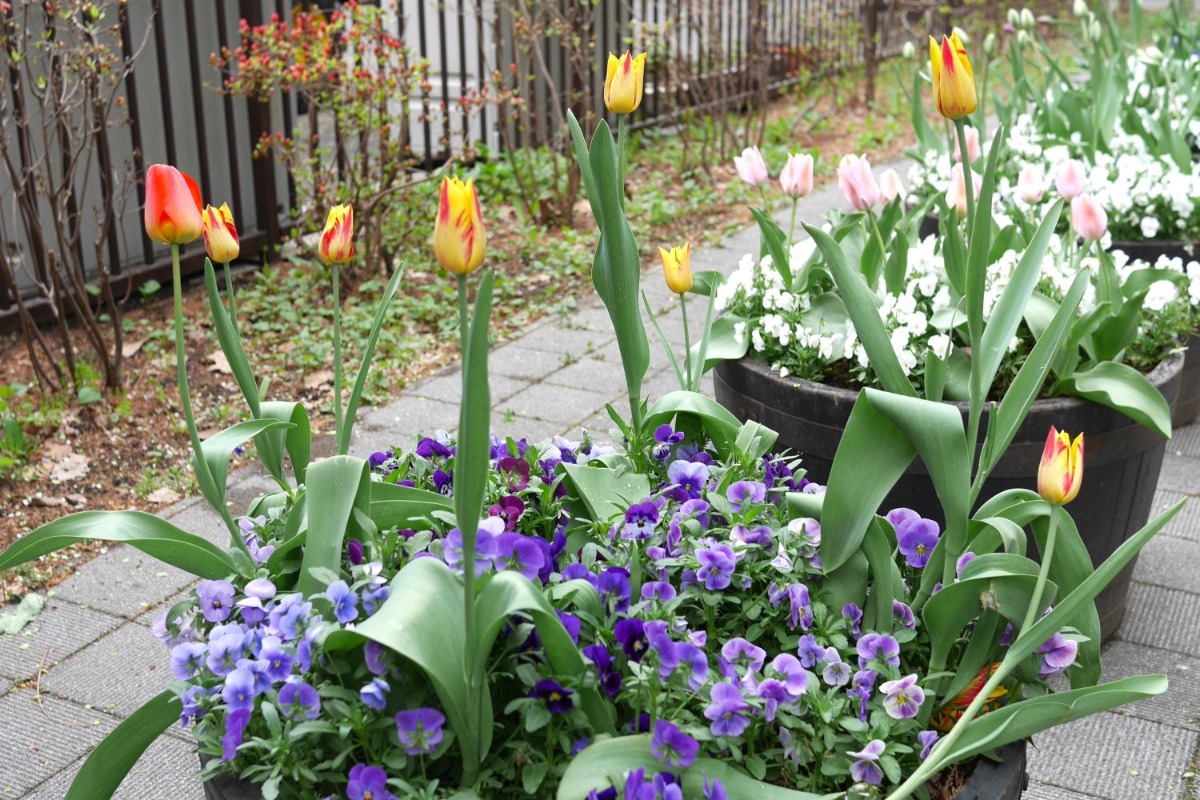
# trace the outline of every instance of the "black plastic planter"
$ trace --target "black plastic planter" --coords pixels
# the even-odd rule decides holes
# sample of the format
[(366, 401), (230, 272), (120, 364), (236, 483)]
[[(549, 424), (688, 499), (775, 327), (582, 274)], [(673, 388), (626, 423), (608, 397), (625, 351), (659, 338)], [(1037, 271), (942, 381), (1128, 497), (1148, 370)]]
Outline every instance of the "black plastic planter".
[[(1010, 488), (1036, 489), (1037, 471), (1048, 430), (1052, 425), (1071, 434), (1086, 433), (1085, 475), (1079, 496), (1069, 507), (1095, 565), (1102, 563), (1122, 542), (1147, 523), (1167, 441), (1112, 409), (1070, 396), (1036, 400), (1012, 444), (983, 488), (981, 501)], [(779, 449), (788, 448), (802, 457), (802, 465), (816, 482), (825, 482), (858, 393), (791, 377), (782, 378), (765, 364), (746, 358), (721, 364), (715, 370), (715, 398), (741, 420), (756, 420), (779, 433)], [(883, 509), (909, 507), (929, 518), (941, 519), (941, 509), (926, 469), (918, 459), (900, 479), (886, 500)], [(1125, 612), (1133, 561), (1096, 600), (1104, 640), (1117, 631)], [(1178, 353), (1162, 363), (1148, 377), (1171, 404), (1178, 391), (1184, 357)], [(987, 414), (985, 410), (980, 440), (986, 430)], [(966, 404), (958, 404), (966, 421)]]
[[(1019, 800), (1028, 782), (1026, 771), (1026, 743), (1020, 740), (997, 749), (998, 762), (982, 758), (976, 759), (971, 773), (954, 800)], [(262, 796), (254, 784), (227, 777), (207, 781), (204, 785), (206, 800), (261, 800)]]

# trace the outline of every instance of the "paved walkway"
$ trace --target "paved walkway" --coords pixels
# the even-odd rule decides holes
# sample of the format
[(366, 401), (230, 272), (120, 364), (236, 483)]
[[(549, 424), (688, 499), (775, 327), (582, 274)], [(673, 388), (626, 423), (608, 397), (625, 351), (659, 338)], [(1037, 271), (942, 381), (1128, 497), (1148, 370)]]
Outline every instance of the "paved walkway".
[[(171, 681), (168, 653), (149, 632), (153, 617), (193, 583), (190, 575), (162, 565), (130, 547), (115, 547), (83, 567), (74, 577), (58, 587), (42, 615), (18, 636), (0, 639), (0, 798), (61, 799), (87, 752), (123, 718)], [(1118, 638), (1104, 648), (1105, 679), (1140, 673), (1166, 673), (1172, 688), (1159, 698), (1038, 735), (1031, 753), (1030, 800), (1200, 800), (1195, 774), (1200, 769), (1200, 425), (1177, 432), (1163, 468), (1155, 511), (1191, 494), (1193, 501), (1145, 550), (1136, 569), (1130, 609)], [(605, 310), (590, 298), (567, 317), (546, 320), (519, 339), (492, 350), (493, 427), (499, 432), (536, 438), (610, 428), (604, 404), (624, 407), (624, 382), (616, 345)], [(393, 444), (407, 444), (415, 434), (456, 427), (460, 377), (455, 369), (406, 390), (399, 399), (364, 414), (352, 450), (360, 456)], [(203, 791), (191, 776), (197, 765), (189, 734), (176, 728), (156, 743), (116, 795), (127, 800), (203, 800)], [(732, 270), (741, 255), (758, 247), (756, 230), (745, 230), (717, 249), (700, 249), (693, 254), (693, 268)], [(182, 528), (226, 542), (226, 533), (201, 500), (181, 502), (164, 514)], [(682, 328), (676, 306), (656, 271), (646, 275), (646, 291), (676, 349), (682, 344)], [(263, 478), (244, 470), (234, 476), (229, 496), (235, 510), (271, 487)], [(651, 399), (675, 388), (674, 377), (656, 343), (646, 391)], [(817, 220), (829, 206), (842, 204), (835, 187), (809, 197), (802, 215)]]

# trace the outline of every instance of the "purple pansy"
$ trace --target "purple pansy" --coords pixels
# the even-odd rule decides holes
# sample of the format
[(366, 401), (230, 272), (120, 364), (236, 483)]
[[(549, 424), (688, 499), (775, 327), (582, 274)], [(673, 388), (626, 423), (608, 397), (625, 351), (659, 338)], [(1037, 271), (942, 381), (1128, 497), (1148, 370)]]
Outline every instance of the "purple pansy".
[(809, 634), (801, 637), (798, 644), (797, 653), (800, 659), (802, 667), (811, 668), (824, 660), (825, 648), (818, 643), (813, 635)]
[(860, 635), (861, 631), (861, 624), (863, 617), (863, 612), (856, 603), (851, 602), (843, 605), (841, 612), (843, 619), (850, 623), (850, 631), (851, 635), (856, 637)]
[(607, 696), (611, 699), (617, 695), (621, 688), (623, 679), (620, 673), (616, 668), (611, 654), (605, 646), (601, 644), (586, 645), (582, 650), (583, 655), (590, 660), (597, 669), (600, 687), (604, 690)]
[[(476, 577), (482, 577), (492, 565), (497, 555), (498, 549), (496, 537), (503, 532), (504, 522), (497, 518), (489, 518), (479, 523), (476, 536), (474, 561)], [(461, 531), (457, 527), (450, 530), (445, 539), (443, 550), (443, 560), (454, 572), (460, 572), (464, 569), (463, 558), (463, 544)]]
[(358, 597), (344, 580), (338, 580), (327, 588), (325, 595), (332, 605), (335, 617), (340, 624), (345, 625), (355, 620), (358, 616)]
[(618, 621), (614, 627), (614, 634), (617, 640), (621, 644), (623, 652), (631, 661), (640, 662), (646, 651), (648, 644), (645, 634), (643, 622), (639, 618), (630, 617)]
[(805, 669), (798, 658), (786, 653), (775, 656), (771, 663), (772, 670), (781, 676), (786, 690), (792, 697), (797, 698), (806, 693), (810, 682), (813, 677), (811, 673)]
[(1076, 641), (1065, 638), (1061, 633), (1056, 633), (1034, 651), (1042, 656), (1042, 661), (1039, 671), (1039, 677), (1044, 678), (1064, 671), (1074, 663), (1078, 652), (1078, 645)]
[(204, 665), (207, 652), (207, 648), (204, 644), (198, 643), (184, 642), (174, 647), (171, 652), (171, 665), (173, 673), (178, 680), (188, 680), (194, 677)]
[(756, 481), (743, 481), (734, 482), (727, 490), (726, 495), (734, 512), (741, 512), (747, 504), (762, 504), (766, 498), (766, 487), (763, 483)]
[(919, 757), (923, 760), (927, 759), (933, 746), (939, 738), (939, 732), (931, 730), (918, 732), (917, 737), (922, 746)]
[(632, 505), (625, 512), (625, 522), (621, 532), (621, 539), (642, 541), (652, 536), (660, 519), (660, 510), (658, 505), (655, 501), (648, 499)]
[(741, 637), (735, 637), (724, 644), (721, 651), (722, 656), (735, 665), (744, 666), (751, 671), (760, 671), (765, 663), (766, 651)]
[(668, 493), (670, 497), (678, 502), (683, 503), (691, 499), (699, 499), (709, 480), (711, 473), (709, 467), (702, 463), (679, 460), (674, 460), (668, 468), (667, 473), (667, 480), (673, 487)]
[(867, 633), (859, 639), (856, 648), (859, 659), (859, 667), (866, 667), (873, 659), (894, 667), (900, 666), (900, 647), (896, 639), (890, 635), (877, 633)]
[(497, 467), (509, 491), (514, 493), (526, 489), (529, 483), (530, 471), (529, 463), (522, 458), (518, 458), (511, 456), (505, 456), (499, 460)]
[(848, 756), (856, 760), (851, 766), (850, 770), (852, 779), (856, 781), (873, 785), (879, 785), (883, 779), (883, 771), (876, 762), (885, 750), (885, 744), (882, 740), (873, 739), (859, 752), (847, 752)]
[(291, 675), (294, 657), (283, 648), (281, 640), (274, 636), (269, 636), (262, 639), (259, 657), (265, 664), (265, 673), (272, 681), (281, 682), (285, 680)]
[(389, 684), (380, 678), (376, 677), (371, 682), (360, 689), (360, 698), (363, 704), (375, 710), (380, 711), (384, 710), (387, 704), (387, 695), (390, 689)]
[(700, 549), (695, 553), (700, 566), (696, 574), (697, 579), (710, 591), (718, 591), (727, 588), (730, 584), (736, 564), (736, 557), (731, 547), (723, 544), (717, 544), (707, 549)]
[(364, 555), (364, 550), (361, 541), (354, 539), (350, 539), (347, 544), (347, 559), (351, 565), (357, 566), (362, 563)]
[(702, 788), (704, 800), (730, 800), (728, 793), (720, 780), (714, 778), (710, 781), (705, 773), (702, 777)]
[(413, 756), (426, 755), (434, 751), (443, 738), (444, 714), (434, 709), (425, 707), (416, 709), (398, 712), (395, 716), (398, 737), (407, 755)]
[(641, 600), (652, 600), (664, 603), (668, 602), (675, 598), (677, 594), (673, 585), (668, 582), (662, 581), (655, 581), (644, 584), (642, 588), (641, 595)]
[(714, 736), (739, 736), (749, 724), (749, 719), (745, 713), (749, 708), (738, 686), (728, 682), (720, 682), (713, 686), (711, 692), (711, 704), (705, 708), (704, 714), (711, 722), (710, 730)]
[(976, 557), (975, 553), (968, 551), (962, 554), (956, 562), (956, 575), (961, 576), (967, 564)]
[(505, 495), (497, 503), (490, 506), (488, 512), (490, 516), (501, 518), (504, 522), (504, 528), (506, 532), (515, 532), (516, 525), (525, 510), (525, 503), (521, 498), (515, 495)]
[(424, 437), (417, 445), (414, 453), (422, 458), (429, 459), (436, 457), (443, 458), (447, 458), (451, 456), (451, 451), (446, 445), (434, 438), (428, 437)]
[(320, 713), (321, 702), (317, 691), (307, 683), (295, 681), (283, 685), (278, 692), (278, 703), (280, 712), (286, 717), (295, 721), (310, 720), (315, 719)]
[(225, 731), (222, 741), (222, 756), (220, 760), (225, 762), (232, 761), (235, 757), (237, 748), (241, 745), (245, 729), (250, 720), (251, 714), (250, 709), (239, 709), (231, 712), (227, 715), (225, 723)]
[(557, 714), (568, 713), (573, 707), (572, 695), (574, 694), (573, 690), (567, 689), (553, 679), (542, 679), (535, 684), (530, 692), (530, 696), (544, 701), (551, 714)]
[(916, 624), (914, 614), (910, 606), (900, 601), (893, 601), (893, 615), (894, 625), (903, 630), (915, 630)]
[(213, 623), (220, 623), (228, 619), (232, 612), (235, 589), (229, 581), (221, 580), (201, 580), (197, 586), (196, 591), (201, 611), (206, 621)]
[(390, 793), (386, 787), (387, 776), (382, 768), (357, 763), (350, 771), (348, 776), (349, 782), (346, 789), (349, 800), (396, 800), (395, 796)]
[(833, 686), (843, 686), (850, 682), (852, 676), (850, 666), (843, 661), (835, 648), (827, 647), (822, 660), (825, 666), (821, 676), (826, 684)]
[(222, 699), (230, 710), (253, 709), (255, 695), (255, 677), (249, 670), (240, 668), (234, 670), (227, 675), (221, 693)]
[(913, 568), (920, 569), (925, 567), (933, 550), (937, 544), (940, 534), (940, 528), (935, 521), (918, 517), (905, 519), (896, 530), (899, 552), (905, 556), (907, 564)]
[(924, 692), (917, 683), (917, 677), (914, 673), (898, 680), (886, 682), (880, 686), (880, 690), (885, 696), (883, 703), (885, 711), (894, 719), (910, 719), (917, 714), (925, 698)]
[(517, 572), (531, 581), (537, 579), (546, 559), (544, 552), (534, 539), (518, 533), (500, 533), (495, 539), (496, 553), (494, 561), (498, 570), (508, 570)]
[(700, 744), (694, 739), (681, 731), (676, 725), (665, 719), (661, 719), (655, 722), (650, 748), (653, 755), (665, 766), (672, 769), (681, 769), (689, 767), (694, 763)]
[(369, 671), (374, 674), (380, 676), (384, 676), (389, 672), (389, 667), (387, 661), (387, 648), (383, 645), (374, 641), (368, 641), (364, 646), (364, 659)]
[(670, 424), (662, 424), (656, 430), (654, 436), (656, 444), (653, 449), (653, 457), (658, 460), (662, 461), (670, 457), (672, 447), (682, 442), (684, 438), (684, 433), (675, 431)]
[(628, 610), (631, 599), (631, 587), (629, 579), (629, 571), (620, 567), (606, 567), (598, 578), (597, 589), (601, 596), (609, 605), (610, 610), (615, 613), (623, 613)]

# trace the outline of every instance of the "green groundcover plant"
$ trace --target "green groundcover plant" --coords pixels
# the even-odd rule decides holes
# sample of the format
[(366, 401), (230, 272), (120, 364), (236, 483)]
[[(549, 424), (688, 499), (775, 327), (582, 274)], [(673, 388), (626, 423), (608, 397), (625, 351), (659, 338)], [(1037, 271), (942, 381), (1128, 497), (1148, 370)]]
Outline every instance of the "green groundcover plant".
[[(180, 722), (194, 731), (204, 765), (200, 778), (232, 773), (260, 787), (264, 798), (540, 797), (560, 800), (759, 797), (782, 800), (926, 796), (926, 782), (946, 767), (1053, 726), (1165, 691), (1165, 677), (1148, 675), (1100, 685), (1098, 621), (1092, 599), (1182, 506), (1174, 505), (1094, 570), (1064, 503), (1082, 479), (1082, 445), (1049, 438), (1043, 494), (1023, 489), (988, 499), (971, 515), (980, 480), (1006, 446), (1046, 374), (1070, 313), (1060, 311), (1006, 393), (976, 469), (969, 455), (976, 431), (948, 406), (915, 397), (885, 360), (875, 367), (890, 391), (862, 391), (826, 486), (807, 483), (794, 460), (773, 451), (776, 434), (752, 422), (741, 424), (711, 400), (685, 389), (650, 402), (639, 395), (650, 352), (639, 306), (640, 259), (623, 209), (621, 132), (641, 97), (641, 61), (611, 58), (605, 99), (622, 111), (617, 136), (601, 121), (589, 143), (571, 117), (575, 151), (600, 232), (592, 276), (615, 326), (630, 394), (628, 418), (613, 409), (613, 447), (584, 438), (535, 442), (491, 433), (487, 357), (492, 274), (480, 270), (486, 248), (481, 208), (471, 182), (444, 181), (433, 240), (440, 264), (458, 277), (464, 391), (458, 430), (358, 459), (345, 454), (371, 346), (338, 421), (339, 455), (312, 463), (304, 408), (261, 400), (233, 319), (207, 269), (213, 321), (252, 417), (195, 446), (199, 483), (230, 528), (225, 550), (156, 517), (136, 512), (82, 512), (48, 524), (0, 554), (3, 569), (83, 538), (121, 540), (202, 578), (192, 595), (164, 613), (155, 628), (170, 648), (175, 683), (119, 725), (83, 765), (67, 798), (108, 798), (154, 737)], [(186, 178), (159, 166), (148, 180), (147, 229), (174, 249), (199, 235)], [(1025, 298), (1006, 293), (986, 325), (967, 303), (979, 357), (971, 363), (973, 421)], [(223, 488), (229, 453), (250, 438), (280, 490), (257, 499), (240, 519), (225, 511)], [(947, 521), (945, 530), (905, 508), (876, 513), (891, 485), (916, 456), (930, 468)], [(321, 240), (321, 256), (335, 265), (353, 258), (351, 210), (337, 208)], [(689, 382), (704, 369), (710, 324), (684, 358)], [(715, 275), (671, 284), (712, 296)], [(1072, 688), (1051, 694), (1045, 679), (1064, 670)], [(840, 252), (828, 235), (812, 230), (832, 265)], [(980, 292), (979, 260), (971, 260), (970, 299)], [(874, 359), (879, 332), (864, 328), (863, 340)], [(1030, 536), (1042, 553), (1041, 565), (1024, 556)]]

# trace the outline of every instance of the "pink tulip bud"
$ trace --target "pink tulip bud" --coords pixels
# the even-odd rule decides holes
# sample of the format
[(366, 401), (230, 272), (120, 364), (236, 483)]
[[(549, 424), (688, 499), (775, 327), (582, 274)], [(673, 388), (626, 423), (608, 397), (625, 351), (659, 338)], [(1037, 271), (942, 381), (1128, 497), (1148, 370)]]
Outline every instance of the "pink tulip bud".
[(865, 156), (846, 155), (840, 160), (838, 168), (838, 184), (850, 205), (859, 211), (867, 211), (879, 202), (881, 195), (880, 189), (873, 175), (869, 162)]
[(1067, 198), (1074, 198), (1086, 191), (1087, 175), (1083, 162), (1072, 159), (1061, 164), (1056, 175), (1056, 187), (1060, 195)]
[(1027, 204), (1032, 205), (1041, 201), (1044, 195), (1045, 189), (1044, 174), (1039, 166), (1028, 164), (1023, 167), (1019, 175), (1017, 186), (1018, 196)]
[(766, 164), (758, 147), (751, 147), (744, 149), (741, 155), (734, 158), (734, 164), (741, 179), (747, 184), (753, 187), (759, 186), (768, 182), (770, 178)]
[(907, 194), (899, 175), (895, 169), (889, 168), (882, 173), (880, 180), (880, 190), (884, 202), (889, 203), (899, 197), (902, 203)]
[(814, 158), (808, 154), (789, 154), (787, 162), (782, 171), (779, 178), (781, 187), (785, 194), (795, 198), (804, 197), (812, 192), (814, 183)]
[[(964, 171), (961, 163), (956, 163), (953, 168), (951, 179), (946, 192), (946, 200), (947, 206), (954, 208), (960, 217), (964, 217), (968, 214), (967, 196)], [(978, 197), (982, 186), (982, 181), (979, 175), (971, 171), (975, 197)]]
[[(980, 135), (978, 129), (968, 126), (965, 129), (965, 136), (967, 143), (969, 162), (973, 164), (978, 160), (981, 154)], [(961, 161), (961, 148), (957, 137), (955, 137), (954, 161)]]
[(1076, 234), (1088, 241), (1096, 241), (1102, 238), (1107, 231), (1107, 214), (1102, 205), (1093, 197), (1087, 194), (1079, 194), (1071, 199), (1071, 224)]

